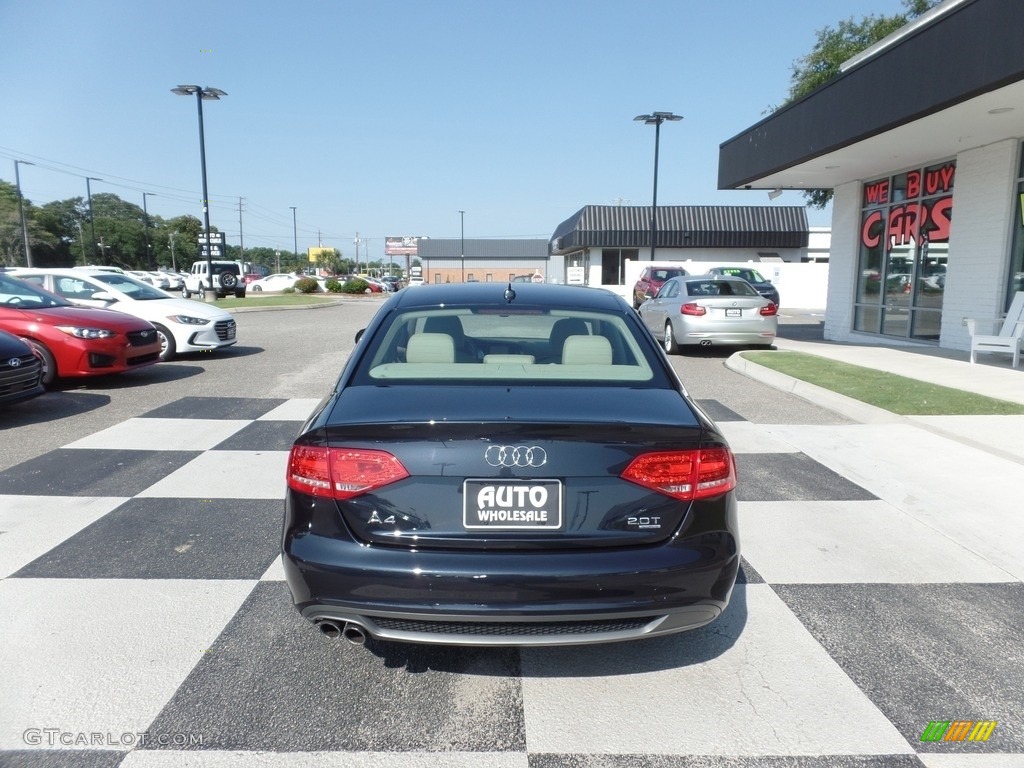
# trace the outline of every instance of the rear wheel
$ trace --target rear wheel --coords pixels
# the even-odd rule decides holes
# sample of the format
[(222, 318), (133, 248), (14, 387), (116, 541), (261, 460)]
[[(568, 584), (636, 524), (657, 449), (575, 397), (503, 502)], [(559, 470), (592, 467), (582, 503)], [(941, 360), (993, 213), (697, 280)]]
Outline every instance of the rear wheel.
[(663, 346), (667, 354), (674, 354), (678, 352), (678, 346), (674, 337), (671, 321), (667, 321), (665, 326), (663, 340)]
[(55, 381), (58, 372), (54, 356), (43, 344), (30, 339), (24, 339), (39, 357), (42, 363), (43, 372), (42, 377), (42, 382), (44, 386), (48, 387)]
[(181, 292), (182, 298), (187, 299), (191, 298), (191, 293), (188, 289), (188, 288), (183, 286), (181, 290)]
[(262, 292), (263, 290), (261, 286), (255, 285), (257, 286), (252, 286), (251, 290), (255, 292)]
[(160, 360), (164, 362), (172, 360), (176, 354), (176, 345), (173, 335), (164, 327), (158, 324), (154, 324), (160, 340)]
[(205, 287), (201, 282), (196, 293), (197, 297), (201, 300), (205, 300)]

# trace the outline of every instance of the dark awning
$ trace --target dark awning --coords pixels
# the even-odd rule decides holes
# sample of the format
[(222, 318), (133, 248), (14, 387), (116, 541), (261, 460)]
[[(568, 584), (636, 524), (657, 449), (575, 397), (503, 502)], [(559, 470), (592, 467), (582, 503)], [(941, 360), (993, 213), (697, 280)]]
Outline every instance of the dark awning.
[[(806, 209), (802, 206), (658, 206), (656, 248), (802, 248), (807, 246), (809, 231)], [(560, 254), (588, 247), (623, 248), (650, 248), (650, 206), (605, 206), (591, 205), (585, 207), (558, 226), (551, 239), (551, 253)]]

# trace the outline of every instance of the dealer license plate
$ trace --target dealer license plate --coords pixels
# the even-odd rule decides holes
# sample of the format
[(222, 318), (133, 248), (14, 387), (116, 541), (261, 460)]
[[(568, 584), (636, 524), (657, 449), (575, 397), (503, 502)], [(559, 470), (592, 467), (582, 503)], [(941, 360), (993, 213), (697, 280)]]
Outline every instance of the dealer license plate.
[(464, 527), (469, 530), (560, 530), (562, 526), (562, 483), (558, 480), (515, 480), (473, 479), (464, 481)]
[(742, 316), (742, 310), (738, 308), (726, 308), (725, 313), (726, 317), (738, 317)]

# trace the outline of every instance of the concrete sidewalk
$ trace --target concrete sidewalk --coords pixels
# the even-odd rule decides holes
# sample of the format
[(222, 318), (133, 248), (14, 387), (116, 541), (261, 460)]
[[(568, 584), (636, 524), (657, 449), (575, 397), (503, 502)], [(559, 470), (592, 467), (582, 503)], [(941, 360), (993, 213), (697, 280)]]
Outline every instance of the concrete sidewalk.
[[(815, 334), (804, 334), (799, 338), (779, 337), (776, 342), (777, 349), (797, 351), (1016, 403), (1024, 404), (1024, 368), (1012, 369), (1008, 355), (982, 355), (977, 364), (970, 364), (968, 353), (928, 347), (900, 347), (835, 343), (807, 337)], [(726, 363), (730, 369), (839, 413), (855, 421), (867, 424), (897, 423), (910, 424), (1019, 464), (1024, 464), (1024, 416), (901, 416), (757, 365), (735, 354)], [(786, 325), (780, 325), (780, 333), (787, 334)]]

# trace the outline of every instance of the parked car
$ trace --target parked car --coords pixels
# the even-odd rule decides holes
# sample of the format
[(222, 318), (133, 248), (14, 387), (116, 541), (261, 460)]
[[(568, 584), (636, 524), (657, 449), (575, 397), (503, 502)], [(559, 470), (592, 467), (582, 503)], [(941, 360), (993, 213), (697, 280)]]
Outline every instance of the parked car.
[(269, 292), (282, 291), (288, 288), (293, 288), (296, 281), (300, 279), (300, 276), (293, 273), (276, 273), (252, 281), (248, 283), (248, 290), (255, 292)]
[(392, 294), (362, 333), (329, 397), (301, 429), (288, 459), (283, 545), (284, 570), (296, 608), (326, 636), (459, 645), (544, 645), (594, 643), (658, 636), (702, 626), (716, 619), (728, 604), (739, 566), (734, 458), (722, 433), (690, 399), (665, 355), (626, 301), (606, 290), (582, 286), (484, 283), (435, 286)]
[(171, 292), (176, 292), (181, 290), (184, 286), (184, 276), (179, 273), (175, 272), (160, 270), (159, 274), (163, 275), (168, 282), (168, 288), (162, 289)]
[(112, 310), (88, 308), (74, 305), (59, 297), (6, 273), (0, 275), (0, 328), (26, 340), (43, 361), (43, 385), (48, 385), (59, 377), (79, 377), (117, 373), (159, 363), (160, 343), (157, 331), (149, 322)]
[(149, 321), (155, 328), (159, 336), (161, 361), (170, 361), (179, 353), (211, 350), (234, 345), (236, 341), (236, 321), (230, 313), (211, 305), (178, 298), (125, 274), (75, 269), (18, 269), (13, 273), (20, 279), (36, 284), (76, 305), (116, 310)]
[(663, 285), (655, 297), (643, 303), (639, 309), (639, 314), (644, 323), (655, 337), (661, 339), (666, 352), (675, 354), (680, 346), (699, 345), (750, 345), (771, 346), (774, 342), (777, 330), (777, 305), (762, 296), (746, 281), (740, 278), (704, 275), (672, 278)]
[(42, 360), (24, 340), (5, 331), (0, 331), (0, 406), (22, 401), (42, 395), (45, 391), (42, 381), (43, 375), (43, 367)]
[(684, 276), (688, 274), (684, 268), (679, 266), (660, 267), (651, 266), (644, 268), (634, 286), (633, 291), (633, 306), (636, 310), (645, 300), (647, 295), (654, 296), (668, 279), (679, 276)]
[(722, 276), (738, 277), (750, 283), (759, 294), (780, 306), (780, 297), (777, 289), (770, 280), (764, 277), (756, 269), (744, 267), (732, 267), (724, 266), (708, 269), (707, 274)]
[(420, 286), (424, 285), (426, 283), (422, 277), (410, 277), (407, 283), (407, 287)]

